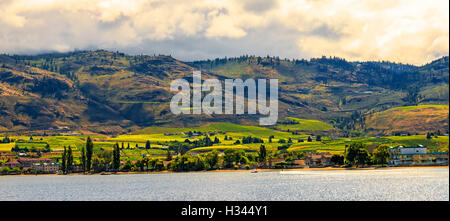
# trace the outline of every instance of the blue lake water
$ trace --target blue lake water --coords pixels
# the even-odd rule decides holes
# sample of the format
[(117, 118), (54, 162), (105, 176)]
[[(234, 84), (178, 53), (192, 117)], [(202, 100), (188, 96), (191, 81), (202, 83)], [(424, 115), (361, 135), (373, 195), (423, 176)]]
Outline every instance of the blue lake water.
[(0, 176), (0, 200), (4, 201), (17, 200), (54, 200), (61, 201), (80, 200), (84, 201), (93, 200), (143, 200), (147, 201), (158, 200), (188, 200), (192, 201), (203, 200), (223, 200), (227, 201), (244, 200), (266, 201), (275, 200), (304, 201), (341, 200), (345, 201), (372, 200), (430, 200), (434, 201), (449, 200), (449, 168), (399, 168), (393, 169), (359, 170), (322, 170), (270, 171), (255, 173), (248, 171), (224, 172), (172, 173), (148, 174), (104, 175), (81, 175), (63, 176), (59, 175), (37, 176)]

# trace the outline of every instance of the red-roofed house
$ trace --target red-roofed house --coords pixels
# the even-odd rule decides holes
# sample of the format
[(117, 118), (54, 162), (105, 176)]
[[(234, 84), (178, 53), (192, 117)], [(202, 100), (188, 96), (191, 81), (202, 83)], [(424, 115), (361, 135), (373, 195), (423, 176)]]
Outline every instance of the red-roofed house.
[(20, 167), (21, 165), (21, 163), (19, 161), (15, 160), (14, 161), (6, 162), (4, 165), (9, 167), (10, 168)]

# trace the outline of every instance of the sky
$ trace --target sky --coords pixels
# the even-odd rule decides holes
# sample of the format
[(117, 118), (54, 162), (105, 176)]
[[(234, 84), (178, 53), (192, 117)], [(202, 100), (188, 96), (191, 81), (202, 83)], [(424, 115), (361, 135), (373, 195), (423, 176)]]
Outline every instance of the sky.
[(97, 49), (116, 50), (130, 54), (167, 54), (181, 60), (188, 61), (220, 57), (231, 57), (243, 55), (274, 56), (299, 59), (326, 56), (336, 56), (352, 61), (388, 61), (422, 65), (449, 53), (449, 0), (371, 0), (188, 0), (31, 0), (0, 0), (0, 53), (15, 54), (34, 54), (46, 52), (64, 52), (76, 50), (93, 50)]

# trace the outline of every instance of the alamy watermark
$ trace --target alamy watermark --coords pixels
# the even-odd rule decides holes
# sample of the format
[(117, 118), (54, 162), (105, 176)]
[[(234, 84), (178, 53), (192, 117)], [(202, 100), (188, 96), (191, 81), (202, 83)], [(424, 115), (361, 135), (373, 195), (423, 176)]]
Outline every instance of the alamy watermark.
[[(258, 120), (260, 125), (273, 125), (277, 122), (278, 116), (278, 79), (269, 79), (268, 83), (266, 79), (247, 79), (244, 81), (241, 79), (225, 79), (224, 90), (222, 90), (222, 83), (217, 79), (207, 79), (202, 82), (200, 71), (194, 71), (192, 82), (192, 107), (191, 104), (191, 87), (188, 81), (184, 79), (177, 79), (171, 82), (170, 90), (179, 92), (172, 97), (170, 104), (171, 112), (176, 115), (181, 114), (244, 114), (245, 104), (245, 99), (247, 99), (247, 114), (256, 114), (267, 115), (266, 117), (262, 117)], [(269, 86), (269, 99), (267, 96), (267, 82)], [(211, 92), (204, 96), (202, 101), (202, 92)], [(247, 88), (247, 97), (245, 97), (245, 88)], [(225, 103), (225, 107), (223, 109), (223, 103)], [(236, 90), (236, 96), (233, 95)]]

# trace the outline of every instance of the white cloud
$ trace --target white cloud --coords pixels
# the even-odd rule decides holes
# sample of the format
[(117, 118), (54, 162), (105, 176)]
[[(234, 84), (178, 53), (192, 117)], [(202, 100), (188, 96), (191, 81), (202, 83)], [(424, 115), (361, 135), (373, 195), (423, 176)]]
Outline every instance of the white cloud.
[[(321, 55), (342, 57), (352, 60), (387, 60), (420, 64), (426, 63), (435, 58), (449, 53), (449, 3), (445, 0), (424, 1), (418, 0), (379, 1), (339, 0), (249, 0), (245, 1), (237, 0), (222, 1), (216, 0), (133, 0), (129, 1), (109, 0), (32, 0), (2, 0), (0, 4), (0, 52), (13, 53), (36, 53), (44, 51), (68, 51), (76, 49), (96, 48), (121, 49), (129, 52), (157, 54), (162, 52), (152, 50), (158, 42), (171, 42), (172, 48), (162, 51), (170, 51), (175, 56), (183, 54), (195, 57), (181, 57), (188, 60), (196, 59), (195, 54), (202, 54), (201, 58), (221, 56), (234, 56), (238, 53), (258, 52), (262, 57), (275, 51), (279, 57), (316, 57)], [(189, 44), (185, 39), (191, 39), (198, 48), (192, 48), (196, 53), (186, 53), (184, 44)], [(199, 43), (208, 39), (218, 44), (204, 47)], [(279, 50), (280, 45), (294, 48), (287, 50)], [(136, 48), (147, 48), (149, 51), (137, 51)], [(230, 50), (225, 50), (213, 47), (226, 47)], [(233, 54), (222, 54), (226, 52), (233, 51)], [(248, 44), (248, 42), (257, 42), (260, 44)], [(252, 49), (245, 45), (260, 48)]]

